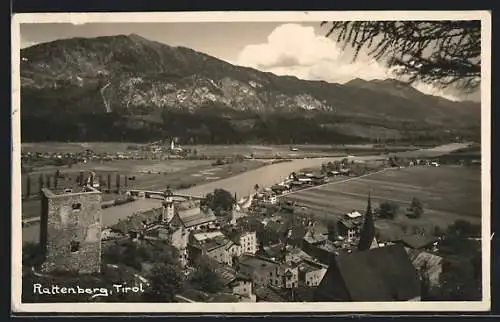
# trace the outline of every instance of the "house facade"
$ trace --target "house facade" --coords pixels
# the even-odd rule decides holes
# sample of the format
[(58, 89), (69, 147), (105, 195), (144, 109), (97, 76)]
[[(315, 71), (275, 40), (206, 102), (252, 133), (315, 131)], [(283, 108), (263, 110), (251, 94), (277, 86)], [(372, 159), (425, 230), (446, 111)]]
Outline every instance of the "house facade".
[(363, 215), (356, 211), (352, 211), (352, 212), (345, 215), (339, 220), (337, 224), (338, 230), (338, 235), (349, 241), (352, 241), (358, 238), (360, 233), (363, 222)]
[(265, 287), (268, 285), (272, 284), (273, 275), (279, 265), (278, 263), (273, 261), (269, 259), (264, 258), (250, 255), (242, 255), (239, 259), (239, 271), (251, 277), (255, 287)]
[(328, 266), (315, 262), (307, 260), (303, 260), (302, 262), (298, 264), (299, 276), (299, 283), (306, 286), (313, 287), (318, 286), (326, 273)]
[(257, 239), (256, 232), (245, 232), (239, 235), (239, 242), (241, 249), (241, 253), (255, 254), (257, 251)]

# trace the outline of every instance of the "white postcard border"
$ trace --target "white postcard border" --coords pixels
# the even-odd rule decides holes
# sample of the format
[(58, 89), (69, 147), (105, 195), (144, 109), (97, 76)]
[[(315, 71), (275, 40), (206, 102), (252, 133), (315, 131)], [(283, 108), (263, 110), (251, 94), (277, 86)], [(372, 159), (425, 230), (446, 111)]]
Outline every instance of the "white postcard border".
[[(12, 55), (12, 175), (12, 244), (11, 248), (12, 286), (11, 308), (13, 312), (82, 313), (134, 313), (239, 313), (300, 312), (400, 312), (406, 311), (427, 312), (466, 311), (486, 311), (490, 309), (491, 301), (490, 223), (491, 177), (490, 168), (491, 152), (491, 14), (487, 11), (347, 11), (335, 12), (321, 11), (287, 12), (246, 12), (229, 11), (225, 12), (180, 12), (158, 13), (33, 13), (17, 14), (12, 17), (11, 41)], [(21, 303), (22, 235), (21, 213), (20, 112), (20, 23), (71, 23), (75, 24), (92, 23), (142, 23), (161, 22), (165, 23), (188, 22), (274, 22), (324, 21), (372, 20), (482, 20), (481, 37), (481, 99), (482, 207), (482, 250), (483, 300), (472, 302), (385, 302), (367, 303), (363, 302), (341, 303), (261, 303), (70, 303), (49, 304), (45, 303)]]

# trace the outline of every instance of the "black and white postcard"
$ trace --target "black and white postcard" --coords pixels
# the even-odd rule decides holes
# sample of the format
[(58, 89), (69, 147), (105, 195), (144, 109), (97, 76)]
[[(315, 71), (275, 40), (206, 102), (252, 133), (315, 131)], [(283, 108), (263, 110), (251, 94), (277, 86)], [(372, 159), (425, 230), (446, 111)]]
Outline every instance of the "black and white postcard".
[(12, 244), (12, 309), (16, 312), (170, 312), (229, 313), (298, 312), (484, 311), (490, 309), (490, 132), (491, 16), (485, 11), (232, 12), (120, 13), (43, 13), (14, 15), (12, 27), (13, 127)]

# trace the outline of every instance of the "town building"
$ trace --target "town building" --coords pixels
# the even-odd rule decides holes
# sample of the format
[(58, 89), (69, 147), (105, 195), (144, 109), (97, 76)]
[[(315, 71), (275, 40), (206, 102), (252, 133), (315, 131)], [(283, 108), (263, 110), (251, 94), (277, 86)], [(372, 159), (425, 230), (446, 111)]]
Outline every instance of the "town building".
[(255, 287), (265, 287), (271, 284), (272, 276), (275, 271), (279, 265), (279, 263), (263, 257), (248, 255), (242, 255), (238, 261), (239, 271), (251, 277)]
[(338, 227), (338, 235), (341, 236), (349, 241), (352, 241), (359, 238), (359, 234), (361, 230), (361, 227), (363, 223), (363, 215), (354, 209), (352, 212), (346, 214), (339, 220), (337, 225)]
[(191, 263), (194, 263), (203, 256), (207, 256), (217, 262), (223, 264), (232, 265), (232, 259), (226, 248), (231, 241), (219, 231), (214, 231), (210, 233), (200, 233), (192, 232), (189, 239), (188, 250), (189, 258)]
[(383, 247), (357, 251), (333, 257), (326, 273), (317, 289), (315, 296), (315, 301), (322, 302), (362, 302), (391, 301), (421, 301), (421, 288), (419, 276), (402, 244)]
[(443, 265), (443, 257), (424, 250), (416, 249), (412, 249), (407, 247), (405, 248), (412, 263), (415, 268), (421, 275), (427, 277), (431, 287), (440, 287), (440, 277), (443, 270), (442, 263)]
[(208, 206), (203, 206), (199, 200), (191, 200), (177, 204), (176, 203), (174, 211), (175, 213), (170, 223), (172, 225), (180, 225), (188, 232), (201, 229), (216, 228), (215, 224), (216, 222), (216, 217), (212, 210)]
[[(216, 228), (216, 218), (212, 210), (207, 207), (202, 206), (199, 201), (194, 201), (190, 200), (185, 202), (178, 203), (170, 202), (168, 193), (163, 206), (161, 220), (162, 224), (158, 228), (158, 238), (170, 241), (174, 247), (179, 251), (179, 258), (181, 265), (185, 266), (190, 262), (188, 246), (190, 233), (197, 230), (207, 230)], [(172, 219), (167, 222), (173, 211)], [(168, 210), (170, 206), (172, 210)]]
[(158, 238), (169, 241), (174, 248), (176, 248), (179, 254), (179, 263), (184, 267), (188, 265), (189, 257), (188, 247), (189, 239), (189, 232), (180, 225), (175, 225), (174, 224), (167, 226), (163, 226), (158, 229)]
[(219, 275), (224, 283), (225, 286), (229, 288), (232, 292), (232, 294), (239, 296), (242, 302), (256, 302), (256, 296), (253, 291), (253, 284), (252, 279), (248, 276), (240, 272), (236, 271), (230, 267), (223, 265), (219, 265), (215, 270)]
[(271, 189), (275, 194), (280, 195), (290, 190), (290, 186), (288, 185), (282, 184), (284, 185), (273, 185), (271, 188)]
[(58, 271), (75, 271), (79, 273), (91, 273), (100, 272), (101, 266), (101, 231), (102, 227), (101, 214), (101, 207), (102, 197), (101, 192), (91, 187), (86, 186), (76, 192), (68, 193), (53, 191), (46, 188), (42, 188), (42, 212), (40, 222), (40, 243), (45, 259), (40, 270), (45, 272)]
[(327, 175), (325, 174), (319, 173), (315, 173), (309, 177), (311, 178), (313, 184), (316, 185), (320, 185), (329, 182), (329, 179)]
[(240, 234), (238, 240), (239, 244), (241, 247), (242, 254), (255, 254), (257, 251), (257, 241), (256, 232), (252, 231), (254, 232), (244, 232)]
[(328, 266), (315, 261), (307, 260), (302, 260), (298, 265), (298, 273), (299, 271), (298, 280), (299, 284), (311, 287), (315, 287), (319, 285), (327, 271)]
[(285, 263), (280, 263), (265, 257), (246, 255), (242, 255), (238, 261), (238, 264), (240, 271), (252, 277), (253, 282), (257, 286), (268, 286), (268, 285), (279, 288), (292, 288), (298, 286), (298, 268), (295, 266), (289, 265)]

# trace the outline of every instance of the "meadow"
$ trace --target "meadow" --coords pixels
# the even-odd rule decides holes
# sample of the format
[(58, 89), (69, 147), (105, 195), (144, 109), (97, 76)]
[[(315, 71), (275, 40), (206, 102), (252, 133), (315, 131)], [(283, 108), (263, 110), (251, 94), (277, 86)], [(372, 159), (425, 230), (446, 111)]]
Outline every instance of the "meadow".
[[(418, 226), (427, 229), (432, 229), (436, 226), (444, 228), (458, 219), (466, 220), (479, 225), (481, 221), (481, 180), (480, 167), (468, 167), (452, 166), (430, 167), (423, 166), (398, 169), (392, 169), (364, 177), (341, 181), (288, 195), (284, 198), (294, 201), (303, 206), (313, 214), (327, 220), (334, 218), (339, 218), (344, 214), (356, 209), (362, 213), (366, 210), (368, 194), (371, 190), (372, 207), (376, 210), (381, 202), (390, 201), (399, 205), (399, 213), (395, 220), (383, 219), (377, 219), (377, 225), (381, 227), (395, 224), (401, 226)], [(409, 206), (413, 197), (417, 198), (423, 203), (424, 213), (419, 219), (411, 219), (406, 216), (406, 210)]]

